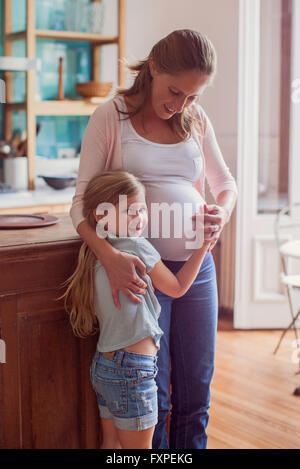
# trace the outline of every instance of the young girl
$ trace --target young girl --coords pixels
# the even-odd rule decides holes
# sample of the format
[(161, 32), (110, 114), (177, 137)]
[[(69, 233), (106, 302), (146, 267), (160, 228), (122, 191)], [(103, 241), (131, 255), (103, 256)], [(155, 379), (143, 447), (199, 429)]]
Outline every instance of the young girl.
[[(107, 232), (107, 240), (117, 249), (137, 256), (145, 263), (147, 275), (143, 278), (147, 285), (145, 296), (140, 294), (141, 303), (132, 302), (123, 292), (119, 292), (120, 310), (116, 308), (113, 300), (109, 282), (105, 269), (84, 241), (81, 247), (76, 270), (68, 280), (69, 286), (64, 295), (66, 310), (70, 310), (70, 320), (75, 334), (84, 337), (94, 332), (99, 322), (100, 333), (96, 351), (90, 370), (91, 381), (97, 397), (103, 430), (103, 449), (130, 448), (147, 449), (152, 447), (152, 438), (157, 419), (157, 389), (155, 378), (157, 372), (156, 355), (163, 332), (158, 325), (158, 319), (161, 309), (154, 293), (153, 286), (167, 295), (177, 298), (185, 294), (192, 284), (198, 273), (210, 242), (196, 249), (175, 276), (161, 260), (160, 253), (141, 235), (148, 222), (144, 185), (133, 175), (125, 171), (114, 170), (104, 172), (90, 180), (84, 194), (84, 214), (89, 224), (99, 234), (98, 227)], [(104, 202), (110, 202), (115, 209), (113, 216), (97, 215), (97, 207)], [(119, 202), (119, 195), (125, 195), (127, 199), (127, 206)], [(120, 231), (121, 225), (126, 231), (126, 235)]]

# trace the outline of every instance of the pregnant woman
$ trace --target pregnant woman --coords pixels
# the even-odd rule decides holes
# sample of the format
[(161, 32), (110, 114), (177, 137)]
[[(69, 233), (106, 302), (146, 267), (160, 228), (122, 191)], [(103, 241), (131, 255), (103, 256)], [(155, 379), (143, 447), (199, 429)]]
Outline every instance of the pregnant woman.
[[(224, 226), (228, 222), (236, 201), (237, 193), (236, 184), (223, 158), (210, 121), (199, 103), (201, 95), (213, 78), (216, 67), (216, 55), (213, 45), (205, 36), (193, 30), (176, 30), (154, 45), (148, 57), (131, 68), (135, 75), (134, 82), (129, 89), (119, 91), (113, 99), (98, 107), (90, 119), (82, 141), (80, 164), (76, 190), (70, 213), (74, 225), (82, 239), (86, 242), (106, 269), (115, 305), (119, 307), (118, 291), (121, 291), (133, 301), (140, 302), (139, 295), (144, 294), (147, 285), (140, 277), (146, 275), (145, 265), (138, 257), (115, 249), (106, 239), (97, 237), (84, 218), (82, 212), (84, 190), (89, 180), (97, 174), (110, 169), (122, 169), (132, 173), (139, 178), (146, 188), (146, 201), (149, 214), (148, 231), (142, 234), (154, 246), (169, 269), (176, 274), (194, 250), (186, 243), (191, 240), (183, 229), (179, 238), (177, 229), (187, 225), (192, 213), (184, 211), (185, 203), (193, 208), (193, 214), (205, 201), (204, 185), (206, 178), (215, 201), (215, 205), (208, 205), (204, 218), (204, 239), (210, 241), (210, 252), (217, 241)], [(214, 367), (214, 356), (218, 306), (215, 268), (212, 254), (208, 251), (194, 283), (183, 297), (175, 299), (159, 292), (159, 285), (154, 285), (156, 296), (161, 306), (160, 326), (164, 333), (158, 353), (158, 372), (157, 376), (159, 416), (153, 439), (153, 448), (192, 449), (206, 448), (207, 442), (206, 428), (209, 416), (210, 388)], [(164, 213), (162, 223), (153, 208), (160, 204), (170, 208), (176, 203), (176, 215), (171, 220), (169, 234), (164, 232)], [(170, 434), (168, 441), (166, 425), (171, 406)], [(108, 442), (111, 449), (114, 442)], [(170, 383), (172, 390), (170, 398)]]

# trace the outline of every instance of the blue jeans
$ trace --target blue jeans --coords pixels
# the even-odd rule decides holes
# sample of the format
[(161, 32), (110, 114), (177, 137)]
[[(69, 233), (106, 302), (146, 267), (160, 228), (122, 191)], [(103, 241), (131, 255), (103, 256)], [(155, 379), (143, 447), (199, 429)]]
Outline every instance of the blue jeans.
[(100, 352), (96, 350), (90, 370), (90, 375), (92, 384), (97, 396), (99, 410), (101, 418), (106, 419), (113, 419), (115, 426), (122, 430), (143, 430), (155, 426), (157, 422), (157, 386), (155, 382), (155, 378), (157, 371), (157, 357), (130, 352), (122, 350), (117, 351), (112, 359), (107, 358)]
[[(158, 353), (158, 373), (156, 377), (156, 383), (158, 387), (158, 422), (156, 426), (152, 443), (154, 449), (205, 449), (207, 444), (207, 436), (206, 429), (209, 417), (208, 411), (210, 400), (210, 385), (214, 370), (215, 343), (217, 326), (218, 301), (215, 266), (212, 254), (207, 252), (200, 270), (193, 284), (183, 297), (175, 299), (164, 294), (156, 289), (155, 293), (162, 309), (160, 315), (159, 324), (164, 332)], [(163, 261), (175, 275), (180, 269), (185, 261)], [(171, 399), (172, 409), (171, 414), (169, 443), (167, 438), (166, 423), (170, 408), (169, 382), (172, 386)]]

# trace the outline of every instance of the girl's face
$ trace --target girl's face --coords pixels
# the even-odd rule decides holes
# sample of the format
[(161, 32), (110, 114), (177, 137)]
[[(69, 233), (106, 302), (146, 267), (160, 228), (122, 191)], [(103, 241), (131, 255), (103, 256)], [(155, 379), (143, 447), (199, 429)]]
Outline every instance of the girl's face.
[(120, 223), (127, 227), (127, 236), (136, 237), (140, 237), (148, 222), (148, 215), (147, 206), (145, 201), (145, 197), (143, 192), (139, 192), (139, 193), (127, 199), (127, 205), (121, 203), (117, 204), (116, 208), (117, 216), (117, 233), (119, 234), (121, 228)]
[(173, 116), (176, 113), (181, 113), (185, 107), (189, 106), (192, 102), (204, 92), (209, 80), (209, 76), (203, 74), (197, 69), (190, 70), (176, 74), (159, 73), (155, 68), (153, 62), (150, 62), (150, 72), (152, 77), (151, 104), (156, 115), (160, 118), (166, 120)]
[(104, 228), (106, 230), (108, 229), (118, 236), (140, 237), (148, 222), (148, 213), (145, 198), (143, 191), (138, 192), (135, 196), (127, 197), (127, 205), (126, 202), (126, 197), (124, 202), (122, 201), (115, 206), (115, 213), (108, 213), (104, 215), (96, 215), (96, 209), (93, 210), (94, 215), (97, 222), (104, 217), (107, 222)]

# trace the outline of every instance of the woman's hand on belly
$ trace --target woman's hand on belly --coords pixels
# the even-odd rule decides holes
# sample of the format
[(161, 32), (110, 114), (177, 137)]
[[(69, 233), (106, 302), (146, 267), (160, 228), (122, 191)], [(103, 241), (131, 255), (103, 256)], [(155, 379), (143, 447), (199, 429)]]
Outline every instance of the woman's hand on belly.
[(118, 294), (121, 290), (132, 302), (141, 303), (141, 300), (133, 293), (146, 294), (147, 283), (140, 278), (136, 271), (136, 267), (138, 267), (142, 275), (146, 276), (146, 268), (144, 263), (137, 256), (124, 252), (118, 251), (117, 254), (114, 254), (115, 258), (108, 259), (103, 265), (110, 283), (113, 300), (116, 308), (120, 309), (119, 295)]

